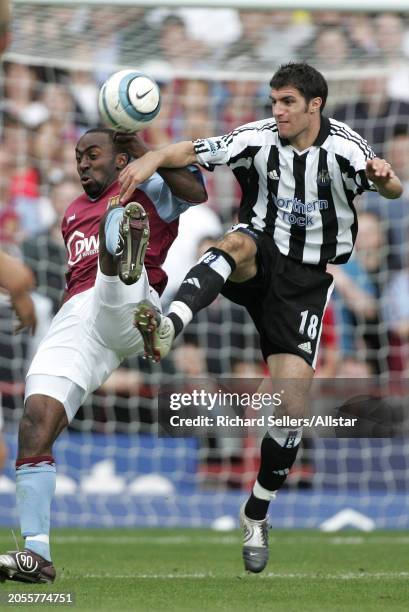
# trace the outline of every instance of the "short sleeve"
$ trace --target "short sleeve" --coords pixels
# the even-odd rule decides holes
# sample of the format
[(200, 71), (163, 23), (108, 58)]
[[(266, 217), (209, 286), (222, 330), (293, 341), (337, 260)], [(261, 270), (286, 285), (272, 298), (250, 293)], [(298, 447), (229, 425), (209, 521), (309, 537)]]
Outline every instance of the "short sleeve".
[(245, 151), (249, 143), (250, 138), (257, 130), (254, 124), (246, 124), (229, 133), (224, 135), (204, 139), (200, 139), (193, 141), (194, 149), (197, 157), (198, 163), (209, 170), (213, 170), (216, 165), (228, 164), (231, 158), (237, 159), (240, 155), (240, 153)]
[(376, 157), (376, 155), (366, 140), (359, 136), (358, 134), (351, 131), (352, 134), (357, 134), (354, 138), (348, 141), (349, 150), (348, 155), (350, 166), (355, 184), (354, 192), (357, 196), (365, 191), (377, 191), (375, 184), (369, 180), (366, 174), (366, 167), (367, 161)]
[[(174, 196), (169, 187), (159, 174), (155, 174), (139, 186), (148, 196), (155, 207), (160, 218), (167, 223), (170, 223), (177, 218), (186, 210), (194, 204)], [(187, 168), (196, 176), (197, 180), (203, 182), (203, 178), (200, 169), (193, 165)]]

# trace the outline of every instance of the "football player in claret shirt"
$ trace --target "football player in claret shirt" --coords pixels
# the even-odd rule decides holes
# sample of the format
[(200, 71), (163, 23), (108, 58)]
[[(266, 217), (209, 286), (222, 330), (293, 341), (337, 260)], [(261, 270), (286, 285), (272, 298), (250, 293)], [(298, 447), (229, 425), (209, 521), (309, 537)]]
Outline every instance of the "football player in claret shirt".
[(25, 547), (23, 551), (0, 555), (0, 579), (10, 579), (25, 582), (53, 582), (56, 574), (51, 558), (49, 541), (50, 507), (55, 488), (56, 472), (52, 449), (55, 439), (70, 422), (85, 399), (103, 383), (124, 358), (143, 352), (143, 340), (133, 325), (133, 315), (137, 301), (148, 297), (160, 309), (159, 297), (166, 285), (166, 275), (161, 266), (178, 230), (178, 216), (191, 205), (205, 201), (207, 197), (200, 171), (194, 166), (174, 170), (161, 169), (133, 191), (132, 195), (120, 205), (118, 175), (132, 157), (139, 157), (147, 150), (137, 136), (119, 135), (108, 129), (95, 129), (85, 133), (76, 145), (77, 168), (84, 192), (68, 206), (62, 222), (62, 231), (68, 254), (67, 282), (63, 305), (55, 317), (30, 366), (26, 379), (25, 410), (19, 426), (19, 445), (16, 466), (16, 484), (17, 506)]

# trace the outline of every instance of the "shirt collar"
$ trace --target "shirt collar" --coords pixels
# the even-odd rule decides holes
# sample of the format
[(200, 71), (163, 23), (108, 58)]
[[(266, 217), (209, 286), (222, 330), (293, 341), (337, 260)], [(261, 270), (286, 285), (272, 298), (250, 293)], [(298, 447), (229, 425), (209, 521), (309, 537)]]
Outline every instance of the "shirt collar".
[[(320, 129), (318, 134), (315, 140), (311, 146), (315, 146), (318, 147), (322, 145), (325, 141), (329, 135), (331, 126), (328, 118), (324, 116), (321, 116)], [(285, 146), (290, 144), (288, 140), (284, 138), (278, 137), (282, 145)]]

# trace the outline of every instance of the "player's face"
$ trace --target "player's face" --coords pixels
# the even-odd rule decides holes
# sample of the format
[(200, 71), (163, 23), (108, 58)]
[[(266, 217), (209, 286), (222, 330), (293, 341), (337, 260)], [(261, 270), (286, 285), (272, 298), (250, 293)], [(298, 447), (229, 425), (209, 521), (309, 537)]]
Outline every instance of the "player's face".
[(79, 141), (75, 150), (77, 163), (77, 170), (84, 190), (88, 196), (94, 199), (99, 197), (111, 183), (115, 182), (120, 170), (117, 166), (117, 158), (108, 134), (95, 132), (96, 133), (85, 134)]
[(276, 121), (280, 137), (288, 139), (291, 143), (295, 141), (304, 133), (310, 130), (312, 122), (316, 120), (316, 114), (319, 109), (320, 103), (320, 98), (315, 98), (308, 103), (297, 88), (289, 86), (278, 89), (272, 89), (270, 97), (272, 101), (272, 113)]

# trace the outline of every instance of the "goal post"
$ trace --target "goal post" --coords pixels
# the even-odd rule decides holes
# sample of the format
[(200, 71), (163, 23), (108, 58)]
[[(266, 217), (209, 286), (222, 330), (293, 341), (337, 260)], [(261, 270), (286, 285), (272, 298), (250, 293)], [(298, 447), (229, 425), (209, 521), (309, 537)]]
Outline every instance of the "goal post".
[[(182, 7), (193, 8), (230, 8), (248, 10), (306, 10), (310, 11), (323, 10), (335, 10), (372, 13), (377, 12), (392, 11), (407, 12), (407, 3), (403, 0), (392, 0), (386, 4), (384, 0), (362, 0), (359, 4), (352, 0), (335, 0), (330, 3), (326, 0), (292, 0), (288, 3), (284, 0), (253, 0), (250, 5), (248, 0), (167, 0), (159, 4), (156, 0), (120, 0), (115, 3), (115, 7), (131, 7), (154, 8), (162, 7), (167, 8), (178, 8)], [(25, 4), (30, 5), (49, 5), (54, 7), (71, 5), (76, 6), (112, 6), (112, 3), (108, 0), (14, 0), (15, 5)]]

